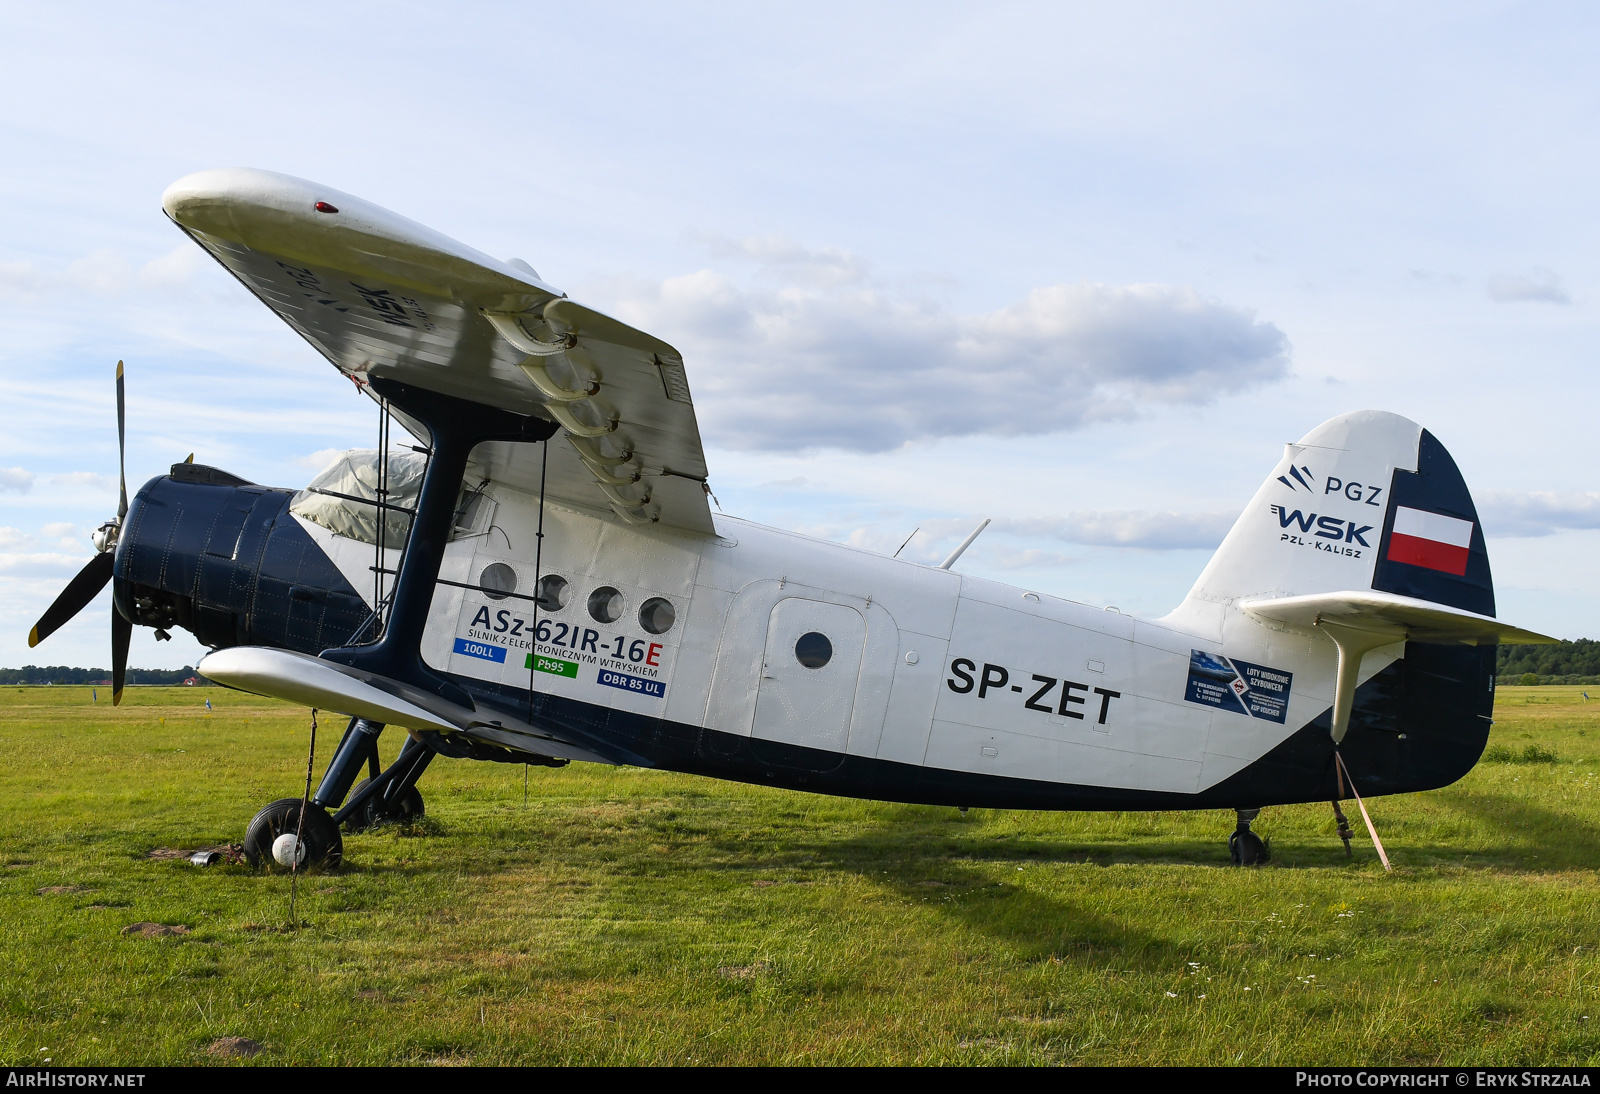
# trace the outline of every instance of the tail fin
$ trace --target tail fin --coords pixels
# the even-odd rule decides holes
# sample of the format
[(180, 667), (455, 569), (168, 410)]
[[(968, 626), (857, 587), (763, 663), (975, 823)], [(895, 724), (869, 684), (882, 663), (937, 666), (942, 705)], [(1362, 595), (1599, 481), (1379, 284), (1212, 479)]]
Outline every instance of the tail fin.
[(1486, 616), (1495, 615), (1491, 572), (1474, 504), (1454, 460), (1433, 435), (1405, 417), (1379, 411), (1359, 411), (1332, 418), (1291, 444), (1225, 539), (1176, 614), (1207, 616), (1243, 600), (1269, 599), (1346, 590), (1377, 590), (1436, 603)]

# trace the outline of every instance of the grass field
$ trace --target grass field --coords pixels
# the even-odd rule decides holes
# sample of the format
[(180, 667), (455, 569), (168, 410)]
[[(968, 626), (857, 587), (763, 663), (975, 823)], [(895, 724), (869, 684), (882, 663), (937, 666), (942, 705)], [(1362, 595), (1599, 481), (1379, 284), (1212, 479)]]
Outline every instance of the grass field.
[[(422, 783), (430, 813), (421, 826), (347, 837), (345, 869), (300, 879), (301, 930), (288, 930), (288, 877), (149, 859), (149, 851), (236, 841), (260, 804), (301, 790), (309, 725), (306, 711), (217, 689), (136, 688), (118, 710), (79, 687), (0, 690), (0, 1063), (201, 1063), (218, 1037), (253, 1038), (265, 1063), (1593, 1063), (1600, 1059), (1600, 710), (1575, 687), (1502, 688), (1489, 760), (1452, 788), (1369, 803), (1397, 871), (1385, 876), (1352, 808), (1360, 842), (1347, 862), (1327, 805), (1266, 809), (1256, 829), (1272, 840), (1273, 863), (1255, 871), (1225, 865), (1232, 813), (1038, 814), (924, 808), (838, 800), (625, 768), (531, 769), (525, 806), (522, 768), (439, 759)], [(186, 935), (145, 939), (119, 933), (138, 920), (190, 927)], [(319, 734), (319, 769), (343, 726), (336, 721)]]

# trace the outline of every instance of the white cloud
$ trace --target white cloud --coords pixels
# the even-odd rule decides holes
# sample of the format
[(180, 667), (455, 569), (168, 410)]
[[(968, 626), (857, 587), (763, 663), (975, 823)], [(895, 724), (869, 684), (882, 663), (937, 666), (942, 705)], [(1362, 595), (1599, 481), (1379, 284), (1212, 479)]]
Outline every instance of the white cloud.
[(27, 545), (33, 542), (34, 537), (13, 527), (0, 527), (0, 549), (13, 548)]
[(82, 550), (88, 542), (88, 537), (76, 524), (69, 522), (54, 522), (43, 526), (40, 531), (41, 536), (54, 541), (51, 545), (61, 550), (69, 551)]
[(183, 289), (189, 286), (196, 272), (204, 267), (208, 260), (204, 251), (186, 239), (171, 251), (145, 264), (139, 269), (138, 280), (143, 287), (160, 290)]
[(1480, 495), (1477, 500), (1479, 515), (1486, 535), (1510, 537), (1534, 537), (1550, 535), (1563, 530), (1600, 528), (1600, 492), (1490, 491)]
[(32, 553), (18, 553), (0, 552), (0, 574), (15, 576), (70, 574), (83, 567), (87, 557), (54, 552)]
[(813, 287), (824, 288), (858, 283), (866, 279), (869, 268), (865, 260), (849, 251), (839, 248), (806, 248), (777, 236), (747, 237), (736, 239), (707, 234), (697, 237), (711, 258), (754, 262), (765, 268), (776, 279)]
[(320, 450), (295, 458), (293, 462), (297, 465), (313, 472), (319, 473), (329, 467), (333, 462), (344, 454), (345, 450), (337, 448), (328, 448)]
[(113, 296), (123, 291), (133, 278), (133, 270), (125, 257), (112, 250), (98, 250), (70, 264), (68, 268), (68, 278), (78, 288)]
[(722, 446), (765, 451), (833, 447), (866, 452), (894, 449), (910, 441), (978, 434), (1042, 434), (1074, 429), (1091, 422), (1134, 417), (1151, 404), (1199, 404), (1286, 376), (1290, 349), (1284, 332), (1247, 311), (1202, 296), (1192, 289), (1154, 284), (1123, 286), (1084, 283), (1035, 289), (1020, 302), (987, 313), (963, 314), (869, 284), (845, 252), (810, 252), (747, 240), (736, 246), (783, 282), (776, 288), (750, 290), (711, 270), (622, 288), (612, 308), (630, 321), (692, 349), (690, 379), (704, 431)]
[(1541, 302), (1565, 305), (1572, 304), (1571, 297), (1566, 291), (1559, 276), (1555, 272), (1543, 267), (1534, 267), (1524, 275), (1496, 274), (1489, 279), (1487, 288), (1489, 297), (1496, 302)]
[(0, 492), (26, 493), (30, 490), (35, 477), (33, 473), (19, 467), (12, 468), (0, 468)]
[(84, 487), (101, 490), (115, 490), (118, 485), (117, 479), (111, 476), (89, 471), (55, 473), (49, 477), (53, 485), (73, 487)]
[(188, 291), (195, 288), (197, 272), (204, 270), (209, 261), (203, 249), (186, 240), (172, 250), (135, 268), (127, 256), (115, 250), (101, 249), (60, 266), (41, 268), (28, 261), (0, 261), (0, 291), (23, 294), (48, 294), (67, 299), (80, 297), (86, 292), (104, 296), (117, 296), (134, 287), (156, 294)]
[(1040, 567), (1056, 567), (1070, 564), (1073, 560), (1069, 555), (1032, 548), (1018, 550), (1005, 547), (992, 547), (981, 551), (978, 556), (991, 565), (1002, 570), (1013, 570)]
[(1002, 518), (995, 521), (995, 530), (1019, 537), (1048, 537), (1086, 545), (1130, 547), (1159, 550), (1216, 548), (1238, 517), (1236, 512), (1217, 512), (1075, 511), (1063, 517), (1026, 518)]
[(30, 262), (22, 261), (0, 262), (0, 289), (21, 293), (39, 292), (46, 287), (46, 278)]

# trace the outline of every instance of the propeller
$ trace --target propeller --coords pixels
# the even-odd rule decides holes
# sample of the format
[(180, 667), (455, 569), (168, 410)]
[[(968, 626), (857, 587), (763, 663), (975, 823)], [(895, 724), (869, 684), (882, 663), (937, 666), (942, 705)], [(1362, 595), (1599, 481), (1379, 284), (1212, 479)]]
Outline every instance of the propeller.
[[(29, 635), (29, 647), (34, 647), (72, 619), (98, 595), (113, 578), (116, 547), (128, 508), (125, 468), (125, 394), (123, 361), (118, 361), (116, 372), (116, 387), (119, 459), (119, 504), (117, 518), (100, 526), (92, 536), (98, 552), (71, 581), (35, 624)], [(113, 606), (112, 619), (113, 705), (120, 704), (133, 625)]]

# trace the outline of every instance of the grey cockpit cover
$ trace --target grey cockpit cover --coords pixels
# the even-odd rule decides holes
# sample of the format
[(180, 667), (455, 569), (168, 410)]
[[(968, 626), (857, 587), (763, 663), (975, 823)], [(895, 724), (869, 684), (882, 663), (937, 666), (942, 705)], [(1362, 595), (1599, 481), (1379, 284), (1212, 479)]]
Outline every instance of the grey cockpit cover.
[[(312, 480), (307, 489), (300, 491), (291, 502), (291, 513), (329, 529), (335, 534), (365, 543), (376, 544), (378, 507), (335, 496), (339, 494), (373, 500), (378, 500), (379, 454), (378, 449), (358, 449), (345, 452)], [(427, 460), (425, 456), (416, 452), (390, 450), (387, 469), (387, 500), (390, 505), (415, 508)], [(386, 547), (400, 548), (405, 542), (411, 525), (408, 514), (391, 509), (387, 511), (384, 535)]]

